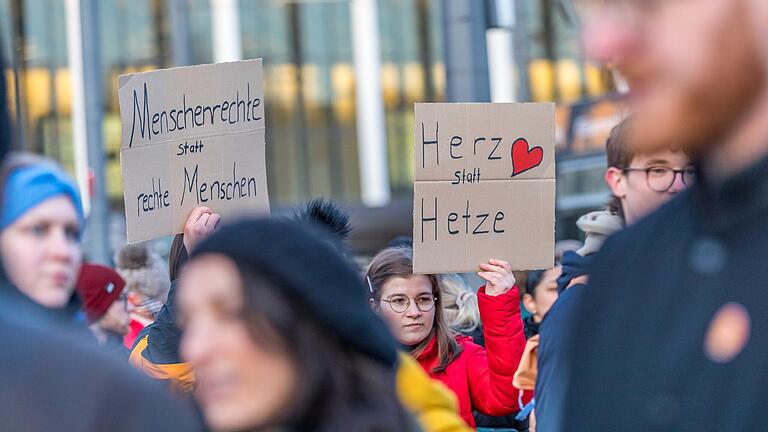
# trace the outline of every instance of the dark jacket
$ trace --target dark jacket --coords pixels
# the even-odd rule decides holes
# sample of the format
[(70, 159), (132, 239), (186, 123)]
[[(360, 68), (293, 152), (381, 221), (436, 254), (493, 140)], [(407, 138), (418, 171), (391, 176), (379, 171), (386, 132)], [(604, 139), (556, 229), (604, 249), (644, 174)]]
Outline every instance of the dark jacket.
[(105, 333), (106, 339), (101, 346), (102, 349), (111, 354), (124, 361), (128, 360), (130, 352), (123, 344), (123, 335), (109, 331)]
[(95, 344), (95, 340), (89, 329), (87, 320), (81, 309), (81, 303), (75, 291), (66, 305), (60, 309), (48, 308), (39, 304), (20, 291), (14, 286), (7, 282), (4, 271), (0, 271), (0, 304), (4, 304), (14, 308), (14, 315), (21, 316), (33, 321), (42, 323), (61, 332), (69, 333)]
[[(537, 431), (552, 432), (563, 430), (568, 430), (553, 422), (557, 415), (564, 397), (567, 370), (569, 366), (570, 346), (573, 341), (572, 324), (574, 317), (574, 311), (582, 297), (586, 295), (587, 285), (577, 284), (563, 291), (539, 325), (539, 344), (537, 350), (537, 375), (535, 392), (536, 400), (535, 410), (537, 423), (536, 427)], [(589, 349), (588, 344), (583, 347)]]
[(524, 326), (524, 331), (526, 340), (527, 340), (539, 334), (539, 330), (540, 324), (535, 322), (534, 317), (531, 315), (523, 320)]
[(191, 391), (194, 385), (194, 373), (188, 363), (182, 362), (179, 357), (179, 347), (181, 336), (181, 331), (176, 322), (175, 300), (177, 281), (172, 281), (166, 302), (156, 320), (141, 331), (135, 341), (130, 354), (130, 363), (143, 371), (150, 377), (168, 382), (181, 389)]
[(202, 430), (198, 415), (189, 407), (169, 398), (161, 388), (108, 354), (72, 335), (54, 332), (47, 323), (18, 313), (18, 308), (4, 296), (0, 302), (0, 338), (5, 346), (0, 352), (0, 430), (33, 432), (54, 431), (92, 432), (111, 431), (193, 431)]
[[(768, 375), (765, 370), (768, 353), (768, 268), (765, 263), (768, 256), (768, 162), (768, 158), (721, 184), (710, 183), (705, 172), (699, 171), (699, 183), (642, 221), (620, 233), (606, 243), (593, 267), (588, 294), (577, 306), (573, 334), (577, 340), (570, 351), (570, 380), (562, 411), (568, 430), (677, 431), (725, 430), (734, 431), (768, 430), (765, 408), (768, 404)], [(741, 305), (748, 314), (750, 330), (746, 346), (733, 358), (721, 363), (706, 354), (705, 339), (711, 322), (718, 310), (728, 303)]]

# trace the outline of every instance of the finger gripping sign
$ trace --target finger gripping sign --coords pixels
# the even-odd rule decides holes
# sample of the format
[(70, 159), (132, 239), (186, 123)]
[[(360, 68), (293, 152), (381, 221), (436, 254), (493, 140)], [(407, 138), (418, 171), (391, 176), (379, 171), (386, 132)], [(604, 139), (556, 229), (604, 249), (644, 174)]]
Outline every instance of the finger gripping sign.
[(258, 59), (237, 62), (177, 68), (120, 76), (118, 93), (122, 127), (121, 161), (127, 226), (127, 238), (129, 243), (182, 232), (186, 220), (192, 209), (199, 206), (209, 207), (225, 218), (247, 213), (269, 213), (265, 160), (265, 133), (262, 60)]
[(523, 104), (456, 103), (452, 104), (415, 104), (414, 172), (414, 272), (419, 273), (477, 272), (478, 265), (492, 258), (507, 260), (517, 270), (552, 268), (554, 259), (555, 197), (555, 147), (554, 104)]

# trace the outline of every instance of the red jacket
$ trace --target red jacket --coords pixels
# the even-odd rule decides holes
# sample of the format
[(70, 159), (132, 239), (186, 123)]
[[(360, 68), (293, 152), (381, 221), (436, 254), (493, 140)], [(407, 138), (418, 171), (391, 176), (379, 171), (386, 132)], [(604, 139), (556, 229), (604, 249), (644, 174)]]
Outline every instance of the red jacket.
[[(490, 416), (501, 416), (513, 414), (519, 411), (518, 398), (521, 392), (513, 386), (512, 381), (524, 351), (525, 343), (523, 324), (520, 314), (520, 297), (516, 287), (504, 294), (494, 297), (486, 295), (484, 286), (478, 293), (478, 301), (483, 327), (486, 349), (474, 343), (470, 337), (457, 335), (456, 340), (463, 352), (441, 373), (432, 372), (438, 361), (437, 355), (436, 338), (434, 337), (417, 359), (420, 364), (432, 378), (440, 381), (446, 385), (456, 394), (459, 404), (459, 413), (470, 426), (474, 427), (473, 409)], [(530, 402), (532, 392), (524, 392), (523, 404)]]
[(123, 341), (124, 345), (127, 349), (131, 350), (138, 335), (144, 327), (142, 323), (136, 320), (131, 319), (128, 333), (124, 335)]

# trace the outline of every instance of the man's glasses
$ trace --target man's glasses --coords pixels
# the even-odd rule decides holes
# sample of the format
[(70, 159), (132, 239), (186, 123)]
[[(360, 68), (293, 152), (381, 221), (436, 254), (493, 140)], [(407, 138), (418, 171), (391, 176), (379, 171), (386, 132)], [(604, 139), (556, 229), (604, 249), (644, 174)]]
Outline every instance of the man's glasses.
[(646, 182), (649, 188), (657, 192), (666, 192), (672, 187), (679, 174), (684, 185), (691, 186), (696, 180), (696, 170), (693, 166), (682, 169), (676, 169), (660, 166), (653, 166), (646, 168), (624, 168), (622, 172), (645, 172), (646, 178)]
[[(403, 313), (409, 309), (411, 300), (408, 296), (402, 295), (393, 295), (386, 299), (382, 299), (380, 300), (388, 303), (393, 311), (397, 313)], [(413, 299), (418, 310), (422, 312), (428, 312), (434, 308), (437, 298), (433, 296), (420, 296), (419, 298)]]

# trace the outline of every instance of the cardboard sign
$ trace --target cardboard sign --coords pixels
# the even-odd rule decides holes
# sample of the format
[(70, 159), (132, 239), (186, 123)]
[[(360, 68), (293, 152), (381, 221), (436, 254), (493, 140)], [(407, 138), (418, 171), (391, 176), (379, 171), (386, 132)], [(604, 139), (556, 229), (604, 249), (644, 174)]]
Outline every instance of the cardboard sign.
[(127, 239), (130, 243), (181, 232), (191, 209), (200, 206), (208, 206), (226, 219), (244, 213), (269, 213), (269, 205), (266, 180), (263, 81), (262, 60), (256, 60), (159, 70), (119, 77), (119, 99), (122, 129), (121, 159), (127, 227)]
[(414, 174), (414, 272), (423, 273), (476, 272), (480, 264), (493, 258), (507, 260), (515, 270), (552, 268), (554, 262), (555, 186), (555, 104), (415, 104)]

